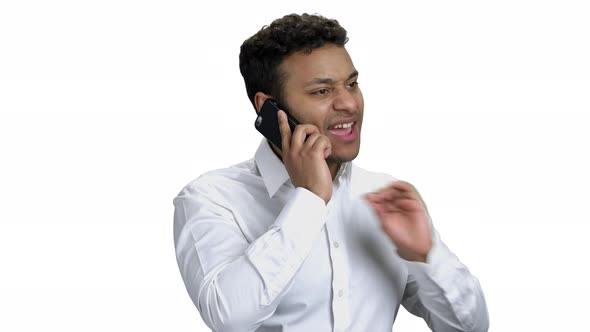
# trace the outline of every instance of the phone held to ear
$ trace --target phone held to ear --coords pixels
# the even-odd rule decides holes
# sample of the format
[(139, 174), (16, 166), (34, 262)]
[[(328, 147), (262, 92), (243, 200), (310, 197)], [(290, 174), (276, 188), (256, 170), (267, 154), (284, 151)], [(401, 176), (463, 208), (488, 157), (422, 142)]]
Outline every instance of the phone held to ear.
[[(279, 106), (275, 100), (268, 98), (265, 101), (256, 119), (255, 124), (256, 129), (273, 144), (282, 151), (282, 143), (280, 130), (278, 120), (278, 111), (280, 110)], [(300, 122), (290, 115), (287, 111), (283, 110), (287, 115), (288, 122), (291, 129), (291, 133), (293, 133), (295, 128)]]

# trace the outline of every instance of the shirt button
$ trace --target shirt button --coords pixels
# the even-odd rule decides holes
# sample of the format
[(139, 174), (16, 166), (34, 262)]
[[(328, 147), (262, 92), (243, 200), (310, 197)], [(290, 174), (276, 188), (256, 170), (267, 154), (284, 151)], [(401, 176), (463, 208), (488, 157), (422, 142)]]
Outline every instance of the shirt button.
[(339, 290), (338, 292), (338, 296), (341, 297), (342, 297), (344, 293), (343, 290)]
[(335, 242), (334, 240), (333, 245), (335, 248), (339, 248), (339, 244), (336, 240)]

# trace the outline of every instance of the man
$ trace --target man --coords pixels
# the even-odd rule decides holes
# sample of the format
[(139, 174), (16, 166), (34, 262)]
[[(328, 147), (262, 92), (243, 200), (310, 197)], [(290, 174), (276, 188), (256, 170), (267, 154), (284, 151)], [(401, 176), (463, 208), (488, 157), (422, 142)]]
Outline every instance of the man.
[(363, 116), (363, 98), (357, 80), (359, 74), (345, 48), (346, 32), (336, 21), (313, 15), (293, 15), (276, 20), (243, 43), (240, 55), (240, 68), (249, 98), (258, 112), (267, 98), (272, 98), (302, 123), (291, 132), (284, 112), (279, 112), (279, 122), (282, 138), (282, 151), (264, 139), (252, 160), (203, 175), (184, 188), (175, 200), (174, 236), (178, 264), (187, 289), (206, 324), (215, 331), (391, 331), (400, 303), (412, 313), (422, 317), (433, 331), (486, 331), (488, 327), (487, 309), (479, 283), (441, 241), (432, 226), (425, 206), (416, 190), (409, 184), (385, 174), (373, 173), (357, 167), (351, 162), (358, 154)]

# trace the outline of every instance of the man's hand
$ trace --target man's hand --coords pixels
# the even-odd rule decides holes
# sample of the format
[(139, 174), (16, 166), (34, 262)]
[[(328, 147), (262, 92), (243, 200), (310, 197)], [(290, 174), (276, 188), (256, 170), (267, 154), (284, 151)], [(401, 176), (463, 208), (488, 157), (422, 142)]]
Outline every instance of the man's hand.
[(366, 200), (375, 210), (380, 220), (384, 230), (398, 248), (398, 253), (404, 260), (425, 262), (432, 245), (431, 233), (428, 214), (426, 207), (420, 196), (416, 190), (411, 184), (401, 181), (395, 181), (387, 187), (377, 192), (365, 195)]
[(292, 182), (295, 187), (302, 187), (307, 189), (322, 198), (327, 204), (331, 198), (333, 185), (331, 174), (327, 164), (326, 159), (331, 153), (331, 144), (329, 139), (324, 135), (322, 135), (317, 127), (313, 125), (305, 124), (297, 125), (292, 134), (288, 123), (286, 114), (280, 110), (278, 114), (282, 145), (282, 158)]

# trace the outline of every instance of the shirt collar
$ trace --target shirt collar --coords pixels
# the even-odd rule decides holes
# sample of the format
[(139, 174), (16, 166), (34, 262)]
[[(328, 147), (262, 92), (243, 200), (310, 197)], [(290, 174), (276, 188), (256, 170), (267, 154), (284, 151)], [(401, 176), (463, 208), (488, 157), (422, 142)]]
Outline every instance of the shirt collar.
[[(272, 198), (284, 183), (290, 181), (290, 177), (283, 163), (272, 149), (268, 140), (263, 138), (255, 154), (255, 161), (269, 195)], [(337, 173), (336, 179), (350, 181), (352, 162), (346, 162), (341, 165)]]
[(290, 179), (289, 175), (283, 163), (282, 162), (270, 147), (270, 142), (263, 138), (255, 154), (255, 161), (269, 195), (272, 198), (281, 186)]

